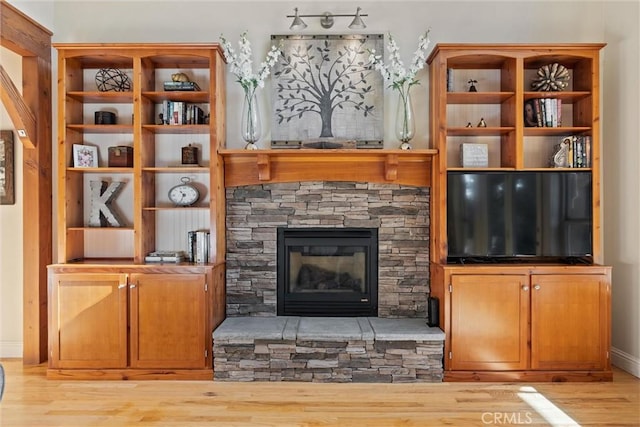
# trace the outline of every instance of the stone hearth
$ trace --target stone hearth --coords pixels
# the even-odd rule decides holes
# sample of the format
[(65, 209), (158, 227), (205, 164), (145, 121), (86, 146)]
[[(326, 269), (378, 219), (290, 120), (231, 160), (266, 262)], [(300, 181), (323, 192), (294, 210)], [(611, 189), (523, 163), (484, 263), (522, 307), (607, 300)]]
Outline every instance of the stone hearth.
[(423, 319), (392, 319), (352, 317), (347, 318), (289, 317), (282, 316), (266, 318), (252, 317), (228, 317), (213, 333), (214, 361), (214, 380), (219, 381), (302, 381), (325, 382), (441, 382), (443, 375), (443, 351), (444, 333), (438, 328), (429, 328)]

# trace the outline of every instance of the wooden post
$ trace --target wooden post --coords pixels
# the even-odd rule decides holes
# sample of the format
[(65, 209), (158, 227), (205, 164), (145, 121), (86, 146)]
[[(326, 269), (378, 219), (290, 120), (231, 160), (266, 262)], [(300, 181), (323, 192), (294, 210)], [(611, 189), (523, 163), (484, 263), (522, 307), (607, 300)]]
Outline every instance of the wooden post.
[(23, 205), (23, 238), (23, 364), (38, 364), (47, 360), (48, 335), (47, 306), (47, 266), (52, 262), (52, 183), (51, 168), (52, 164), (51, 55), (51, 39), (52, 33), (4, 1), (0, 1), (0, 44), (23, 57), (23, 80), (21, 100), (5, 100), (13, 104), (7, 109), (17, 111), (27, 108), (33, 116), (35, 124), (35, 132), (27, 138), (31, 143), (23, 148), (23, 187), (30, 191), (22, 191)]

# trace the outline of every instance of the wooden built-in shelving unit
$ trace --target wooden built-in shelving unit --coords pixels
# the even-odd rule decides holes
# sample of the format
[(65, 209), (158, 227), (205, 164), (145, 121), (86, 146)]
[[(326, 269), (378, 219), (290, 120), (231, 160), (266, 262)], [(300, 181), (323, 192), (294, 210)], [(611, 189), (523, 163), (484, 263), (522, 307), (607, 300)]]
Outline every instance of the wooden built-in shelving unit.
[[(206, 43), (144, 44), (125, 43), (89, 44), (61, 43), (53, 45), (58, 51), (58, 255), (57, 264), (49, 266), (49, 376), (56, 378), (152, 378), (211, 379), (213, 375), (211, 331), (225, 318), (224, 254), (224, 196), (217, 150), (225, 145), (225, 62), (219, 45)], [(94, 180), (123, 183), (123, 189), (114, 202), (124, 219), (121, 227), (89, 227), (89, 183)], [(198, 229), (210, 230), (210, 253), (205, 263), (193, 262), (145, 264), (145, 256), (154, 251), (188, 251), (187, 233)], [(173, 125), (158, 123), (163, 101), (175, 101), (198, 105), (210, 118), (206, 123)], [(183, 176), (193, 177), (203, 197), (194, 206), (178, 208), (168, 200), (167, 192)], [(100, 91), (94, 77), (101, 69), (117, 69), (130, 79), (130, 91)], [(98, 151), (98, 165), (94, 167), (76, 167), (73, 161), (73, 144), (94, 145)], [(132, 167), (111, 167), (107, 164), (108, 148), (117, 145), (133, 147)], [(203, 89), (199, 91), (165, 91), (163, 82), (170, 81), (172, 73), (185, 73)], [(181, 165), (181, 148), (193, 143), (199, 148), (199, 165)], [(115, 112), (118, 124), (94, 124), (94, 114), (98, 110)]]
[[(599, 54), (604, 44), (437, 44), (428, 59), (430, 84), (430, 128), (431, 146), (439, 151), (433, 173), (430, 226), (431, 296), (439, 299), (440, 326), (445, 332), (445, 380), (458, 381), (482, 380), (489, 381), (561, 381), (574, 380), (599, 381), (612, 379), (610, 360), (610, 328), (611, 268), (602, 265), (600, 217), (600, 118)], [(577, 171), (570, 168), (552, 168), (550, 159), (560, 138), (574, 134), (590, 136), (592, 165), (578, 170), (591, 174), (592, 265), (573, 265), (530, 263), (449, 264), (447, 210), (447, 184), (448, 172), (520, 172)], [(524, 102), (536, 98), (562, 99), (562, 125), (558, 127), (526, 127), (524, 121)], [(570, 71), (570, 85), (561, 92), (536, 92), (529, 88), (538, 67), (559, 62)], [(463, 167), (460, 160), (461, 142), (481, 142), (488, 146), (488, 167)], [(478, 92), (469, 92), (467, 86), (469, 79), (476, 80)], [(487, 127), (476, 126), (481, 117), (486, 119)]]

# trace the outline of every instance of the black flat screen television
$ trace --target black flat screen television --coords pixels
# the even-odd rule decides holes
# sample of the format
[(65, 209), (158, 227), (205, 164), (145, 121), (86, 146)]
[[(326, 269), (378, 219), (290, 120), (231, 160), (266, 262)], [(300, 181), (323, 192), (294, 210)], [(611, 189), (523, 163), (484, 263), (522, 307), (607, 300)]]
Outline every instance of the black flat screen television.
[(447, 186), (447, 216), (448, 262), (453, 263), (518, 262), (535, 262), (592, 263), (592, 176), (590, 171), (537, 171), (533, 172), (497, 171), (449, 171)]

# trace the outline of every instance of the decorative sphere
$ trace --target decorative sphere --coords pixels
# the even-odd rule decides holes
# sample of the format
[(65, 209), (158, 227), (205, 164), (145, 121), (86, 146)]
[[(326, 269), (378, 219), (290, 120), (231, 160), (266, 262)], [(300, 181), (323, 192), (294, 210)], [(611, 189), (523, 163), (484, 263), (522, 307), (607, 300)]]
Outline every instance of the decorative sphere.
[(111, 68), (105, 68), (100, 70), (96, 73), (95, 80), (99, 91), (105, 92), (109, 91), (122, 92), (131, 91), (131, 82), (127, 75), (122, 70)]

